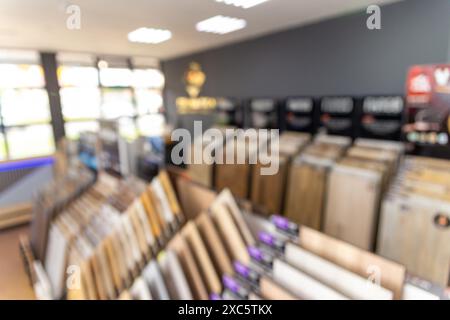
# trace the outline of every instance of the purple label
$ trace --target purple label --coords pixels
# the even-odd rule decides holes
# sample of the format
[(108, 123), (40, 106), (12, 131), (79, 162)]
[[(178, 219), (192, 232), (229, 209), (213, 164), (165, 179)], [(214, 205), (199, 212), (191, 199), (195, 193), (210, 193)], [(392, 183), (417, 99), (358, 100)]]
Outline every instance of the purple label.
[(255, 247), (251, 246), (247, 248), (250, 256), (254, 259), (258, 261), (262, 261), (263, 259), (263, 254), (261, 250)]
[(218, 301), (219, 300), (223, 300), (221, 296), (215, 293), (212, 293), (210, 296), (210, 300)]
[(269, 246), (274, 246), (275, 240), (275, 238), (270, 234), (266, 232), (260, 232), (259, 235), (259, 240)]
[(241, 263), (237, 261), (235, 261), (234, 264), (234, 268), (237, 273), (246, 278), (250, 277), (249, 276), (250, 270), (248, 267)]
[(283, 217), (278, 215), (274, 215), (273, 217), (272, 215), (272, 221), (275, 225), (277, 227), (284, 230), (288, 230), (289, 228), (290, 223), (289, 220)]
[(237, 282), (236, 280), (229, 276), (225, 275), (222, 278), (224, 286), (228, 288), (231, 291), (235, 293), (239, 293), (239, 290), (240, 286)]

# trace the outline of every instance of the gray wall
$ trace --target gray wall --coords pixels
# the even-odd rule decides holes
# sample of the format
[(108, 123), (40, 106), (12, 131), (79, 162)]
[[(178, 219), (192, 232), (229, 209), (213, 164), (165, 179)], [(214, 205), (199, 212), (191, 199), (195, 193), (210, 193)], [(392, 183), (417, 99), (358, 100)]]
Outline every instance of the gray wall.
[(190, 61), (198, 61), (208, 77), (201, 95), (214, 96), (226, 96), (242, 98), (265, 96), (283, 97), (290, 95), (312, 95), (317, 96), (346, 94), (353, 95), (403, 93), (407, 68), (413, 64), (440, 63), (450, 60), (450, 0), (407, 0), (381, 7), (382, 29), (377, 31), (369, 31), (366, 27), (366, 12), (360, 12), (239, 43), (163, 62), (162, 66), (166, 77), (166, 86), (165, 95), (170, 119), (175, 117), (175, 98), (186, 94), (181, 80)]

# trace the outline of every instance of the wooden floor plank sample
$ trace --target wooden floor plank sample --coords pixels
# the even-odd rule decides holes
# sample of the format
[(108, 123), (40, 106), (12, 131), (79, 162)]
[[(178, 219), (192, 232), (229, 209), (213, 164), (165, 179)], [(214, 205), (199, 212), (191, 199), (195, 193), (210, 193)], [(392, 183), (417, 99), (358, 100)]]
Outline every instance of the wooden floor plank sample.
[(226, 245), (228, 251), (233, 260), (237, 260), (243, 263), (248, 264), (250, 261), (250, 257), (247, 251), (245, 242), (240, 233), (238, 228), (233, 220), (231, 215), (227, 209), (227, 208), (219, 204), (215, 204), (214, 209), (211, 209), (211, 213), (214, 221), (218, 228), (221, 235), (222, 240)]
[(378, 218), (379, 200), (381, 189), (381, 174), (375, 171), (340, 165), (335, 165), (330, 173), (328, 182), (327, 199), (325, 214), (324, 232), (339, 239), (346, 241), (363, 249), (368, 250), (374, 249)]
[[(254, 245), (256, 241), (247, 224), (243, 216), (241, 211), (236, 202), (230, 190), (226, 189), (219, 193), (210, 207), (211, 211), (216, 211), (216, 207), (221, 207), (226, 209), (229, 213), (233, 221), (247, 246)], [(218, 209), (221, 210), (221, 208)]]
[(171, 299), (180, 300), (192, 300), (193, 298), (192, 294), (182, 268), (176, 255), (172, 250), (167, 250), (158, 254), (158, 262), (162, 272), (163, 276), (166, 281), (167, 288), (169, 292)]
[(317, 230), (321, 230), (323, 219), (323, 205), (325, 201), (326, 184), (327, 176), (327, 167), (322, 165), (309, 163), (302, 161), (299, 163), (294, 163), (291, 167), (287, 191), (286, 202), (284, 214), (291, 220), (296, 223), (308, 226)]
[(401, 299), (403, 286), (405, 279), (406, 270), (404, 266), (395, 262), (361, 249), (337, 239), (333, 238), (315, 230), (302, 226), (299, 232), (299, 243), (302, 247), (311, 252), (365, 278), (371, 277), (371, 275), (375, 275), (374, 280), (379, 282), (382, 286), (394, 292), (394, 299)]
[(196, 218), (195, 222), (199, 230), (203, 240), (207, 248), (212, 259), (216, 269), (221, 276), (225, 274), (233, 275), (234, 271), (231, 262), (231, 260), (226, 251), (226, 249), (214, 224), (210, 216), (206, 213), (203, 213)]
[(298, 298), (294, 295), (278, 284), (276, 283), (272, 280), (264, 276), (260, 279), (260, 291), (263, 298), (269, 300), (298, 300)]
[(348, 300), (348, 298), (323, 284), (285, 262), (275, 258), (273, 265), (273, 276), (275, 281), (297, 295), (302, 299), (309, 300)]
[(348, 297), (352, 299), (361, 300), (393, 300), (393, 292), (375, 284), (360, 276), (347, 270), (300, 247), (291, 243), (287, 243), (285, 250), (285, 258), (288, 263)]
[(222, 290), (222, 287), (220, 279), (208, 254), (206, 247), (194, 222), (190, 220), (184, 227), (181, 232), (183, 237), (190, 247), (196, 262), (197, 266), (200, 271), (209, 293), (215, 293), (219, 294)]
[(261, 212), (262, 212), (268, 215), (274, 214), (278, 214), (281, 212), (284, 199), (286, 179), (289, 166), (289, 162), (288, 158), (280, 155), (279, 158), (279, 169), (277, 173), (273, 175), (261, 175), (261, 169), (268, 166), (258, 163), (252, 167), (251, 200), (253, 204), (261, 208)]
[(198, 267), (196, 263), (192, 252), (185, 240), (180, 234), (176, 234), (173, 239), (169, 242), (168, 247), (176, 253), (186, 275), (187, 280), (189, 283), (194, 299), (199, 300), (208, 300), (208, 292), (205, 284), (202, 278)]
[[(379, 239), (377, 253), (405, 265), (409, 273), (416, 275), (445, 287), (449, 285), (450, 257), (450, 226), (445, 226), (446, 221), (450, 221), (450, 204), (436, 200), (415, 195), (411, 197), (397, 197), (386, 200), (383, 205)], [(444, 225), (439, 224), (441, 218)]]

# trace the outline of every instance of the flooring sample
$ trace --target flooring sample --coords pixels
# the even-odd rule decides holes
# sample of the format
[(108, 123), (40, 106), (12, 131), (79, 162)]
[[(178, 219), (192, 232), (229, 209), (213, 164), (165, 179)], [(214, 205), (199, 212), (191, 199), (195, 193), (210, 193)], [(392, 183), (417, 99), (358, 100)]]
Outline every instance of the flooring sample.
[[(189, 176), (193, 181), (202, 185), (209, 188), (213, 188), (214, 168), (214, 163), (211, 155), (206, 154), (206, 152), (204, 156), (203, 153), (209, 142), (203, 141), (203, 137), (197, 137), (193, 145), (189, 148), (187, 157), (190, 161), (190, 164), (188, 165), (187, 172)], [(195, 161), (196, 157), (200, 160)]]
[(392, 196), (384, 201), (380, 226), (377, 253), (383, 256), (405, 265), (409, 273), (420, 277), (445, 287), (449, 285), (450, 257), (450, 216), (450, 203), (413, 194), (406, 195)]
[(48, 239), (48, 246), (46, 252), (45, 269), (49, 277), (52, 289), (52, 295), (57, 299), (61, 299), (64, 293), (65, 287), (65, 276), (68, 253), (68, 243), (65, 236), (56, 224), (52, 224), (50, 228)]
[(229, 254), (233, 260), (237, 260), (245, 264), (250, 263), (250, 257), (247, 251), (247, 246), (238, 229), (230, 213), (227, 208), (217, 203), (211, 210), (212, 217), (219, 230), (221, 237), (226, 247)]
[(170, 181), (168, 174), (165, 170), (161, 170), (158, 176), (164, 190), (164, 192), (167, 198), (172, 211), (179, 221), (183, 220), (183, 214), (181, 209), (172, 184)]
[(230, 274), (228, 275), (233, 275), (234, 271), (231, 262), (231, 260), (226, 251), (226, 249), (220, 237), (220, 235), (213, 222), (210, 216), (206, 213), (201, 213), (195, 220), (195, 222), (215, 267), (219, 275)]
[(309, 300), (348, 300), (348, 298), (323, 284), (285, 262), (276, 258), (273, 263), (273, 276), (274, 280), (285, 288), (292, 292), (302, 299)]
[(335, 165), (329, 175), (327, 190), (327, 198), (325, 214), (324, 232), (339, 239), (343, 240), (366, 250), (372, 250), (374, 249), (378, 218), (379, 202), (381, 190), (381, 175), (378, 171), (364, 169), (346, 165)]
[(133, 284), (129, 290), (129, 292), (133, 300), (152, 300), (152, 297), (147, 285), (145, 281), (140, 277), (139, 277), (137, 278), (136, 278)]
[(258, 148), (264, 141), (251, 141), (248, 139), (229, 139), (226, 144), (223, 150), (218, 150), (216, 158), (224, 164), (217, 163), (215, 173), (215, 189), (221, 191), (224, 189), (229, 189), (234, 196), (241, 199), (245, 199), (249, 197), (250, 193), (251, 165), (256, 164), (256, 161)]
[(169, 202), (169, 200), (161, 183), (158, 177), (156, 177), (152, 180), (151, 185), (151, 187), (156, 197), (159, 202), (161, 207), (162, 215), (166, 223), (170, 225), (174, 225), (175, 221), (175, 216), (173, 212), (172, 213), (172, 208)]
[(322, 229), (324, 204), (326, 199), (326, 184), (329, 167), (333, 164), (331, 161), (321, 158), (313, 157), (301, 157), (295, 160), (291, 167), (290, 172), (286, 198), (286, 202), (284, 211), (284, 215), (297, 224), (301, 224), (318, 230)]
[(215, 293), (219, 294), (222, 290), (222, 287), (220, 279), (208, 254), (208, 252), (205, 246), (198, 230), (194, 222), (190, 220), (184, 227), (181, 231), (181, 233), (184, 239), (189, 246), (194, 257), (198, 268), (202, 276), (203, 282), (204, 282), (209, 293)]
[(364, 278), (373, 280), (375, 283), (379, 283), (383, 287), (394, 292), (394, 299), (401, 299), (403, 286), (405, 279), (406, 270), (404, 266), (367, 251), (326, 235), (313, 229), (302, 226), (299, 232), (299, 243), (301, 247), (331, 262), (359, 275)]
[(369, 281), (362, 277), (324, 259), (307, 251), (291, 243), (287, 243), (285, 250), (285, 258), (288, 263), (339, 292), (352, 299), (361, 300), (393, 300), (393, 292)]
[(166, 285), (171, 298), (177, 300), (193, 300), (192, 294), (182, 268), (175, 253), (171, 250), (167, 250), (158, 254), (158, 262), (162, 272), (163, 276), (166, 281)]
[(140, 199), (145, 209), (150, 225), (152, 229), (152, 232), (155, 238), (158, 239), (162, 236), (162, 232), (159, 220), (157, 216), (157, 214), (153, 201), (148, 193), (149, 192), (145, 192), (141, 195)]
[(345, 148), (349, 147), (351, 145), (352, 141), (350, 137), (334, 135), (326, 135), (317, 134), (314, 139), (314, 143), (319, 144), (337, 145)]
[(143, 270), (142, 274), (149, 288), (150, 292), (152, 296), (155, 300), (169, 300), (170, 298), (165, 282), (158, 264), (155, 260), (152, 260)]
[(298, 300), (298, 298), (296, 297), (288, 291), (276, 283), (272, 280), (264, 276), (260, 279), (259, 287), (260, 285), (260, 292), (262, 297), (267, 300)]
[(358, 138), (354, 141), (354, 145), (357, 146), (373, 148), (377, 148), (381, 149), (394, 151), (398, 153), (399, 154), (403, 154), (405, 150), (405, 144), (401, 142), (392, 141), (386, 140), (370, 139), (362, 138)]
[(176, 253), (181, 264), (185, 274), (195, 300), (207, 300), (209, 296), (208, 297), (208, 293), (205, 282), (204, 282), (200, 273), (200, 270), (195, 261), (194, 255), (183, 237), (179, 234), (176, 234), (173, 239), (169, 242), (168, 247)]
[(278, 143), (278, 172), (272, 175), (262, 175), (261, 169), (271, 167), (272, 163), (263, 165), (259, 160), (256, 165), (252, 166), (251, 191), (251, 202), (257, 207), (259, 211), (268, 215), (273, 214), (279, 214), (282, 212), (285, 200), (285, 194), (289, 169), (292, 160), (304, 147), (310, 141), (310, 135), (305, 133), (290, 132), (286, 131), (280, 135)]
[(217, 195), (215, 192), (200, 185), (188, 180), (187, 178), (178, 176), (176, 178), (177, 194), (179, 198), (181, 207), (184, 214), (187, 220), (193, 219), (197, 216), (202, 212), (206, 211), (215, 200)]
[(286, 156), (279, 155), (279, 168), (277, 173), (273, 175), (262, 175), (260, 170), (268, 165), (262, 165), (259, 161), (256, 165), (252, 166), (251, 194), (250, 198), (253, 204), (254, 205), (267, 215), (278, 214), (281, 212), (284, 199), (286, 181), (289, 164), (289, 160)]
[(402, 300), (440, 300), (440, 297), (427, 291), (413, 285), (406, 283), (403, 290), (403, 295)]
[(219, 193), (210, 207), (213, 212), (217, 206), (225, 208), (230, 214), (233, 221), (236, 225), (240, 234), (245, 242), (247, 246), (255, 244), (255, 239), (248, 226), (239, 207), (230, 191), (231, 190), (226, 189)]

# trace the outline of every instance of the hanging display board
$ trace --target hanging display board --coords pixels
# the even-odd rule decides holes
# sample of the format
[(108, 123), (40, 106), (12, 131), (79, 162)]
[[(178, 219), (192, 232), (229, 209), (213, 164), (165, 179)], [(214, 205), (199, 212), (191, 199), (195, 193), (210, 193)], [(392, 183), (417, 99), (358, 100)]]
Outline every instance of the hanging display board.
[(312, 98), (304, 97), (294, 97), (292, 98), (288, 98), (283, 105), (282, 112), (281, 123), (282, 121), (282, 128), (288, 131), (294, 131), (303, 132), (314, 133), (316, 129), (316, 124), (314, 118), (314, 114), (315, 110), (314, 101)]
[(367, 96), (361, 99), (359, 109), (360, 116), (358, 117), (361, 121), (357, 121), (358, 129), (358, 137), (387, 140), (399, 140), (401, 137), (401, 132), (404, 116), (404, 100), (402, 96), (398, 95), (399, 96)]
[(256, 99), (251, 99), (248, 104), (247, 112), (248, 118), (247, 116), (249, 126), (253, 128), (260, 129), (275, 129), (279, 128), (279, 118), (278, 105), (276, 99), (266, 98), (258, 98)]
[(242, 110), (241, 105), (237, 99), (227, 98), (216, 98), (217, 103), (215, 111), (215, 122), (217, 125), (234, 126), (241, 128), (244, 123), (244, 119)]
[(355, 115), (354, 111), (355, 107), (354, 99), (351, 97), (326, 97), (321, 99), (320, 108), (320, 127), (324, 129), (327, 134), (354, 137), (355, 133), (354, 119)]
[(403, 131), (405, 138), (410, 144), (414, 146), (414, 153), (446, 157), (450, 156), (449, 148), (450, 112), (450, 64), (444, 64), (442, 65), (426, 65), (414, 66), (409, 69), (406, 86), (407, 94), (406, 100), (407, 108), (407, 124), (403, 127)]

